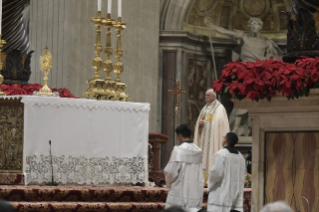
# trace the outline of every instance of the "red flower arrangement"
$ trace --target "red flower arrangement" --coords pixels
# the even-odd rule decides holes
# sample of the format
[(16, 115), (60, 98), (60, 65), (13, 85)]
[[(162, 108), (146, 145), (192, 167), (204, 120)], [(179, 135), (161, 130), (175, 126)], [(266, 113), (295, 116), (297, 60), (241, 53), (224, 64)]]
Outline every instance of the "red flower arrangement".
[[(33, 95), (34, 90), (35, 91), (39, 91), (42, 87), (42, 85), (38, 84), (32, 84), (22, 85), (16, 84), (8, 85), (2, 84), (1, 86), (0, 84), (0, 89), (7, 95)], [(52, 89), (52, 92), (58, 92), (60, 97), (69, 98), (76, 98), (76, 97), (72, 95), (68, 89), (64, 88), (59, 88), (61, 89)]]
[(308, 96), (310, 88), (314, 88), (319, 86), (319, 57), (314, 58), (302, 57), (293, 64), (285, 63), (280, 60), (274, 60), (271, 58), (262, 62), (257, 59), (256, 63), (250, 62), (245, 62), (245, 63), (237, 61), (228, 63), (221, 73), (220, 79), (216, 80), (213, 85), (213, 89), (218, 93), (228, 99), (232, 98), (232, 96), (240, 100), (246, 98), (257, 101), (265, 98), (270, 101), (275, 95), (275, 90), (290, 99), (298, 98), (303, 95)]

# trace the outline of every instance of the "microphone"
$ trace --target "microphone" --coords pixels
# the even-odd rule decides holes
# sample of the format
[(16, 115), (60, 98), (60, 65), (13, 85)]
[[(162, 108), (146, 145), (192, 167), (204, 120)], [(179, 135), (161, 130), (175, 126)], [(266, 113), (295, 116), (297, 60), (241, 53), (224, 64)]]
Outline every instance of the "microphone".
[(52, 175), (52, 179), (51, 183), (45, 184), (48, 186), (57, 186), (58, 184), (54, 182), (53, 169), (52, 157), (51, 148), (51, 140), (49, 140), (50, 150), (50, 156), (51, 160), (50, 164), (51, 162)]

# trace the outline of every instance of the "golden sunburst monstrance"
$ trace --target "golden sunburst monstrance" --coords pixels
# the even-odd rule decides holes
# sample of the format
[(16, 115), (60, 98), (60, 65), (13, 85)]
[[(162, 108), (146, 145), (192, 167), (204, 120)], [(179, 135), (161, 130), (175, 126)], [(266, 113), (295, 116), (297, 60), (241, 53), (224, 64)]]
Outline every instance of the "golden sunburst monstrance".
[(39, 94), (42, 95), (47, 96), (51, 96), (52, 94), (52, 90), (48, 87), (47, 83), (48, 79), (48, 74), (50, 70), (52, 67), (52, 56), (50, 50), (49, 52), (47, 45), (44, 50), (44, 52), (42, 52), (40, 59), (40, 65), (41, 73), (42, 71), (45, 75), (44, 79), (45, 83), (43, 87), (39, 90)]

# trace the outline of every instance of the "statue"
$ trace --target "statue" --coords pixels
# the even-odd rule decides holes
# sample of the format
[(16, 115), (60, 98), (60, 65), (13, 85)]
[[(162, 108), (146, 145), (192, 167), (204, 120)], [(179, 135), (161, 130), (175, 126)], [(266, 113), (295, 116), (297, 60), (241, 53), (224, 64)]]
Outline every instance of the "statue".
[(233, 31), (225, 29), (216, 25), (211, 23), (210, 18), (206, 17), (204, 21), (206, 25), (215, 29), (219, 33), (235, 39), (241, 46), (240, 54), (236, 55), (235, 56), (233, 51), (232, 59), (233, 61), (237, 60), (241, 60), (243, 62), (254, 62), (258, 59), (262, 61), (271, 57), (275, 59), (282, 59), (282, 52), (280, 48), (271, 40), (261, 36), (260, 31), (262, 30), (263, 22), (258, 18), (250, 18), (248, 25), (251, 31), (250, 35), (246, 34), (242, 31), (238, 30)]

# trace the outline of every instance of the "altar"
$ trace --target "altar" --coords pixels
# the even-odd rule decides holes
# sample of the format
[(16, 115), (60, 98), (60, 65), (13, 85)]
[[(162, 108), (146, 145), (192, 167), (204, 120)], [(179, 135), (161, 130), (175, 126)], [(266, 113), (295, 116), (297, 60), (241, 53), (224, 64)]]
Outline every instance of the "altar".
[[(9, 172), (24, 173), (25, 185), (43, 184), (51, 182), (52, 172), (52, 165), (54, 181), (60, 184), (90, 185), (124, 183), (142, 183), (148, 181), (148, 134), (150, 103), (139, 103), (91, 100), (27, 96), (9, 96), (1, 98), (2, 125), (0, 129), (1, 133), (1, 145), (5, 146), (1, 148), (0, 165), (0, 172)], [(51, 141), (52, 163), (51, 167), (50, 146), (49, 141)], [(6, 163), (10, 160), (14, 162)]]

